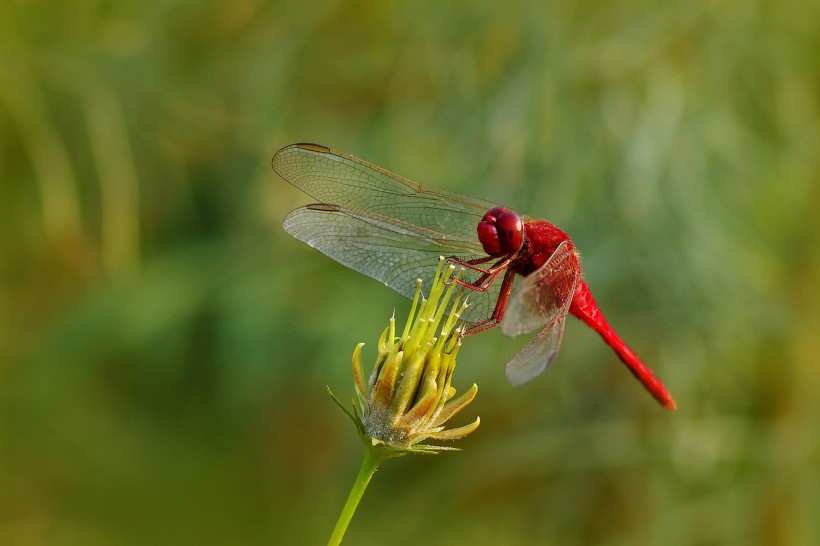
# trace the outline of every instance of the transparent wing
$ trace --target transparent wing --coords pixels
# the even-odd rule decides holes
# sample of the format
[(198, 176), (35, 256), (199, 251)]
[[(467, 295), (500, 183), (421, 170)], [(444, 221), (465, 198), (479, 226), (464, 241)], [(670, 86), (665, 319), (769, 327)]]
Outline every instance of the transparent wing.
[(566, 314), (575, 291), (580, 273), (578, 258), (570, 241), (563, 241), (556, 249), (543, 266), (523, 279), (510, 296), (501, 325), (504, 334), (514, 336), (533, 331), (553, 321), (558, 314)]
[[(414, 296), (416, 278), (431, 279), (440, 256), (455, 256), (467, 260), (485, 256), (476, 234), (476, 227), (482, 216), (497, 204), (453, 192), (425, 187), (365, 161), (325, 146), (304, 143), (290, 145), (278, 151), (271, 160), (273, 169), (294, 186), (321, 202), (297, 209), (284, 218), (284, 226), (287, 232), (344, 265), (380, 281), (407, 297)], [(492, 286), (484, 293), (477, 292), (469, 296), (470, 306), (462, 318), (472, 323), (489, 317), (498, 296), (498, 286)], [(465, 280), (474, 280), (475, 272), (465, 272)]]
[[(285, 230), (293, 236), (342, 264), (382, 282), (406, 297), (412, 298), (415, 292), (416, 279), (421, 278), (428, 282), (432, 279), (440, 256), (454, 255), (467, 259), (481, 255), (480, 249), (466, 243), (440, 239), (430, 236), (429, 232), (409, 224), (398, 224), (391, 218), (386, 218), (368, 211), (333, 205), (315, 204), (299, 208), (288, 214), (283, 223)], [(491, 315), (497, 299), (500, 283), (495, 283), (485, 292), (471, 292), (468, 298), (469, 306), (461, 317), (468, 322), (477, 322)], [(466, 275), (475, 275), (471, 271), (464, 270)]]
[(540, 332), (520, 351), (506, 363), (505, 370), (508, 380), (513, 386), (519, 386), (532, 380), (544, 372), (554, 360), (558, 353), (562, 338), (566, 314), (557, 317)]
[(512, 336), (531, 331), (543, 325), (542, 330), (518, 353), (505, 366), (506, 375), (512, 385), (517, 386), (530, 381), (545, 371), (557, 356), (561, 343), (565, 321), (580, 275), (580, 269), (577, 256), (570, 242), (566, 241), (558, 246), (552, 255), (542, 267), (525, 278), (510, 297), (501, 327), (504, 333)]
[(477, 249), (479, 255), (484, 255), (477, 241), (476, 228), (482, 216), (497, 204), (458, 193), (426, 187), (348, 154), (319, 145), (302, 143), (290, 145), (278, 151), (272, 158), (272, 168), (288, 182), (323, 204), (335, 205), (343, 212), (353, 211), (366, 212), (382, 220), (382, 227), (421, 234), (430, 239), (445, 241), (451, 244), (464, 243), (471, 249)]

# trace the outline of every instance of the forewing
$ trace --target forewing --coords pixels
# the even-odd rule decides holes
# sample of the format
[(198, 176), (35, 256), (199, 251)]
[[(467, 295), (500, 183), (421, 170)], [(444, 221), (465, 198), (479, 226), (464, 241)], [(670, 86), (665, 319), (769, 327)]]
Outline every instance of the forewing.
[[(381, 282), (408, 298), (413, 298), (418, 277), (430, 283), (438, 263), (439, 257), (454, 255), (467, 259), (481, 253), (476, 243), (456, 242), (435, 237), (427, 231), (410, 224), (402, 225), (366, 210), (361, 210), (334, 205), (314, 204), (296, 209), (287, 215), (283, 223), (285, 230), (293, 236), (342, 264)], [(469, 292), (468, 301), (470, 305), (462, 316), (463, 321), (478, 322), (491, 314), (498, 296), (499, 283), (495, 283), (485, 292)], [(474, 274), (466, 270), (464, 274)]]
[(503, 333), (512, 336), (530, 332), (554, 321), (567, 313), (580, 275), (578, 259), (573, 246), (568, 240), (559, 245), (543, 266), (523, 279), (509, 298), (501, 325)]
[(426, 187), (361, 159), (321, 145), (303, 143), (290, 145), (278, 151), (272, 159), (272, 167), (283, 178), (299, 189), (322, 203), (338, 206), (341, 210), (364, 211), (393, 224), (393, 229), (423, 230), (430, 238), (477, 245), (476, 227), (482, 216), (497, 204), (454, 192)]

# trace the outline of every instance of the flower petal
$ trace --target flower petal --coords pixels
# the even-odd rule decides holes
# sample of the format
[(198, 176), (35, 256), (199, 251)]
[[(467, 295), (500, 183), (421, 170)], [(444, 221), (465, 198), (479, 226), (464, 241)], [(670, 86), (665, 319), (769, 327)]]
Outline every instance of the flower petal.
[(473, 423), (464, 426), (432, 433), (427, 436), (431, 439), (440, 440), (453, 440), (461, 438), (473, 432), (480, 425), (480, 417), (477, 417)]
[(381, 406), (388, 407), (392, 398), (395, 383), (397, 379), (399, 367), (402, 363), (403, 355), (403, 351), (398, 351), (390, 356), (379, 371), (374, 373), (378, 373), (371, 391), (370, 406)]
[(352, 365), (355, 389), (359, 407), (360, 410), (363, 410), (366, 398), (366, 387), (361, 358), (361, 350), (365, 343), (359, 343), (354, 350), (352, 358)]
[(471, 388), (459, 397), (448, 402), (441, 411), (432, 425), (437, 426), (444, 423), (470, 404), (477, 394), (478, 388), (475, 383)]

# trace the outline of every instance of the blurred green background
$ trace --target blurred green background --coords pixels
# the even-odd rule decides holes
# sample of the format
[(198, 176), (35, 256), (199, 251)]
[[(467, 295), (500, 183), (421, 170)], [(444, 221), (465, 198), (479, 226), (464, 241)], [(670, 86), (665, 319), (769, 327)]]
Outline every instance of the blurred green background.
[(477, 382), (479, 398), (454, 425), (482, 416), (480, 430), (459, 444), (463, 453), (388, 461), (376, 475), (347, 534), (349, 544), (820, 545), (820, 243), (817, 207), (820, 202), (820, 7), (810, 0), (694, 2), (285, 2), (250, 0), (142, 2), (5, 0), (0, 12), (0, 545), (317, 544), (326, 541), (358, 466), (362, 450), (352, 426), (326, 395), (327, 384), (344, 400), (352, 393), (350, 354), (360, 340), (372, 347), (394, 308), (403, 317), (410, 302), (288, 237), (279, 225), (286, 212), (310, 200), (270, 171), (271, 154), (290, 142), (313, 141), (336, 147), (423, 183), (474, 194), (553, 221), (570, 233), (583, 255), (586, 278), (611, 323), (672, 390), (680, 409), (673, 414), (657, 407), (593, 332), (570, 319), (556, 365), (537, 381), (515, 390), (504, 380), (503, 363), (522, 344), (495, 331), (466, 340), (454, 383), (461, 391)]

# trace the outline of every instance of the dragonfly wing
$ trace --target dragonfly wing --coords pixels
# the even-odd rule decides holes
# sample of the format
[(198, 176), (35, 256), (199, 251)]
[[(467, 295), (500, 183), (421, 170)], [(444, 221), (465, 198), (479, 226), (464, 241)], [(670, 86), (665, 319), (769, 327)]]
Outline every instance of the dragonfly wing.
[[(283, 223), (285, 231), (338, 262), (385, 284), (408, 298), (413, 298), (418, 277), (428, 281), (433, 277), (440, 256), (454, 255), (467, 260), (481, 254), (480, 245), (476, 240), (468, 242), (440, 238), (428, 230), (412, 224), (401, 224), (367, 210), (335, 205), (313, 204), (296, 209), (287, 215)], [(491, 314), (498, 295), (499, 283), (495, 283), (485, 292), (470, 293), (468, 299), (470, 305), (462, 316), (463, 321), (478, 322)], [(464, 274), (474, 274), (468, 270)]]
[[(441, 255), (469, 260), (486, 256), (477, 238), (476, 228), (483, 215), (496, 204), (454, 192), (426, 187), (353, 156), (321, 145), (303, 143), (285, 146), (272, 157), (272, 167), (281, 176), (297, 188), (321, 202), (298, 209), (287, 216), (284, 223), (286, 231), (337, 261), (386, 284), (405, 296), (413, 297), (417, 277), (430, 279)], [(461, 318), (467, 322), (477, 322), (491, 316), (499, 287), (494, 286), (485, 293), (476, 292), (469, 297), (471, 305)], [(464, 272), (464, 281), (473, 281), (479, 276), (474, 272)]]
[(533, 331), (555, 321), (556, 317), (563, 317), (568, 311), (580, 274), (578, 259), (572, 244), (568, 241), (563, 241), (556, 249), (543, 266), (523, 279), (509, 298), (500, 329), (507, 335), (514, 336)]
[(509, 382), (514, 386), (519, 386), (532, 380), (544, 372), (557, 356), (561, 344), (566, 314), (557, 317), (551, 322), (505, 365), (505, 371)]
[(361, 159), (321, 145), (303, 143), (285, 146), (272, 157), (272, 168), (288, 182), (320, 202), (368, 212), (398, 225), (406, 225), (425, 230), (442, 240), (477, 243), (476, 228), (482, 216), (497, 204), (454, 192), (426, 187)]
[(517, 386), (530, 381), (545, 371), (557, 356), (561, 343), (565, 321), (580, 275), (580, 269), (577, 256), (572, 245), (568, 240), (559, 245), (542, 267), (526, 277), (510, 297), (501, 327), (504, 333), (512, 336), (531, 331), (543, 325), (543, 329), (533, 339), (506, 364), (505, 368), (508, 379), (512, 385)]

